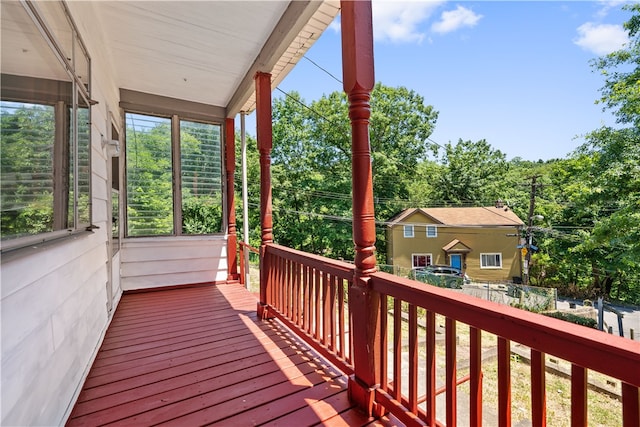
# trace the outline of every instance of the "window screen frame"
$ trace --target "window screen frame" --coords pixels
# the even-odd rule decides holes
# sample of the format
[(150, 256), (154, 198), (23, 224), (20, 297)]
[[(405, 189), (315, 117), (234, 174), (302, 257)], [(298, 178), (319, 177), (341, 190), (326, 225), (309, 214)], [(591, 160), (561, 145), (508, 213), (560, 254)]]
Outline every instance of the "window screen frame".
[[(131, 235), (129, 231), (128, 205), (129, 201), (128, 192), (128, 171), (126, 167), (127, 145), (127, 133), (125, 125), (123, 146), (124, 166), (124, 182), (121, 187), (123, 194), (122, 199), (124, 203), (122, 224), (125, 239), (154, 238), (181, 237), (197, 239), (206, 236), (217, 236), (226, 234), (228, 222), (227, 214), (226, 175), (225, 165), (226, 125), (223, 108), (209, 105), (122, 89), (120, 106), (123, 110), (124, 118), (128, 113), (170, 119), (171, 123), (172, 177), (173, 228), (172, 234), (146, 235)], [(180, 150), (180, 121), (186, 121), (214, 125), (220, 128), (220, 164), (221, 218), (220, 230), (210, 233), (193, 234), (183, 233), (182, 228), (182, 204)]]
[[(503, 267), (503, 258), (502, 253), (494, 252), (492, 253), (481, 253), (480, 256), (480, 268), (483, 269), (502, 269)], [(493, 257), (497, 256), (499, 259), (499, 265), (488, 265), (484, 262), (484, 258), (488, 256), (493, 256)]]
[[(433, 257), (432, 253), (412, 253), (411, 258), (412, 265), (412, 269), (418, 268), (422, 268), (428, 266), (433, 265)], [(425, 266), (416, 265), (415, 259), (419, 257), (425, 257), (426, 261)]]
[(409, 224), (407, 225), (403, 225), (403, 237), (406, 238), (414, 238), (415, 234), (415, 229), (414, 225)]
[[(92, 152), (92, 105), (96, 103), (91, 98), (91, 58), (67, 7), (64, 2), (51, 3), (51, 7), (59, 9), (40, 10), (41, 5), (30, 2), (22, 2), (25, 11), (40, 34), (44, 43), (48, 48), (47, 52), (60, 63), (68, 80), (51, 80), (47, 78), (22, 75), (2, 74), (1, 101), (54, 107), (54, 137), (52, 149), (53, 189), (53, 221), (52, 230), (31, 234), (2, 236), (0, 247), (2, 253), (86, 232), (93, 229)], [(65, 52), (48, 21), (55, 21), (70, 34), (70, 49)], [(82, 76), (75, 64), (83, 62)], [(81, 165), (79, 157), (80, 152), (86, 154)], [(83, 195), (87, 197), (81, 205), (79, 201)], [(85, 132), (81, 135), (78, 130), (82, 126)], [(85, 116), (81, 116), (81, 110), (86, 110)]]

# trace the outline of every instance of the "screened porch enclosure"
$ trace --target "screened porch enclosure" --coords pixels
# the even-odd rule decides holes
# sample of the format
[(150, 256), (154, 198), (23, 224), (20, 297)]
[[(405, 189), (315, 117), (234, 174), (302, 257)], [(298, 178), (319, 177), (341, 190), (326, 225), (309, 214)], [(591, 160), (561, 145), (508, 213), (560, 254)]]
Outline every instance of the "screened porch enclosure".
[[(412, 425), (481, 425), (491, 405), (496, 426), (513, 425), (515, 372), (511, 359), (514, 346), (526, 346), (530, 358), (528, 416), (535, 427), (549, 424), (546, 357), (565, 359), (571, 368), (568, 404), (572, 426), (589, 424), (588, 371), (608, 376), (620, 383), (619, 420), (624, 427), (640, 425), (640, 348), (637, 343), (513, 308), (500, 306), (377, 271), (371, 156), (369, 145), (370, 94), (374, 85), (372, 12), (370, 1), (158, 2), (2, 2), (2, 83), (3, 119), (33, 108), (54, 130), (25, 145), (42, 161), (27, 184), (46, 186), (46, 229), (2, 241), (2, 425), (201, 424)], [(354, 262), (347, 263), (281, 246), (273, 238), (273, 222), (270, 154), (273, 146), (271, 92), (340, 11), (344, 86), (350, 106)], [(235, 195), (235, 116), (255, 111), (260, 171), (260, 286), (258, 295), (249, 294), (239, 283)], [(46, 102), (49, 91), (22, 91), (20, 85), (47, 87), (22, 58), (43, 50), (50, 56), (51, 79), (67, 98)], [(496, 341), (496, 385), (482, 386), (490, 371), (481, 354), (487, 333)], [(46, 163), (34, 142), (45, 142), (53, 154)], [(5, 75), (20, 75), (16, 88), (5, 87)], [(9, 179), (1, 191), (18, 199)], [(23, 49), (22, 43), (38, 41), (40, 49)], [(68, 123), (76, 123), (71, 139), (65, 132)]]

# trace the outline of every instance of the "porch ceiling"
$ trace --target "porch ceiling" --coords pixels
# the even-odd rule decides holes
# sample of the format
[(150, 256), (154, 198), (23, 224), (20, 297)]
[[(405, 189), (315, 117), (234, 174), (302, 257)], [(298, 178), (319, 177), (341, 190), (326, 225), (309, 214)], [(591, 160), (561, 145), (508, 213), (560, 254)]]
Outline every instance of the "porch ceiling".
[(106, 48), (111, 57), (118, 84), (122, 88), (208, 104), (226, 108), (228, 118), (241, 111), (252, 111), (255, 107), (253, 77), (257, 71), (271, 73), (274, 87), (280, 82), (333, 20), (339, 10), (339, 1), (276, 1), (118, 1), (78, 2), (94, 8), (102, 26)]

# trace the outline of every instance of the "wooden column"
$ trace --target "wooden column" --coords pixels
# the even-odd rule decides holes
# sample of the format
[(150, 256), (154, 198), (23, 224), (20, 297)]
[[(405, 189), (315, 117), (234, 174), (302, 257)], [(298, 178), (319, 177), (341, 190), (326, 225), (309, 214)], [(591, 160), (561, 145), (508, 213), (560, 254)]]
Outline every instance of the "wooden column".
[(228, 280), (238, 280), (237, 246), (237, 232), (236, 227), (234, 179), (235, 169), (235, 130), (233, 118), (227, 118), (225, 122), (225, 137), (226, 179), (227, 214), (228, 222), (227, 258), (228, 266)]
[(354, 282), (349, 291), (349, 302), (353, 323), (354, 356), (354, 373), (349, 382), (349, 398), (369, 415), (378, 415), (380, 410), (374, 402), (375, 390), (380, 384), (380, 296), (369, 288), (369, 275), (376, 271), (375, 246), (375, 225), (371, 160), (369, 136), (370, 100), (370, 93), (375, 83), (373, 59), (373, 39), (371, 1), (351, 1), (341, 0), (341, 11), (343, 75), (344, 89), (348, 97), (352, 134), (353, 236), (355, 247), (355, 273)]
[(271, 74), (258, 72), (255, 77), (256, 91), (256, 115), (257, 141), (260, 158), (260, 209), (261, 231), (260, 264), (260, 300), (258, 304), (258, 315), (262, 318), (268, 317), (269, 291), (269, 261), (266, 255), (266, 246), (273, 241), (272, 201), (271, 174), (270, 168), (271, 162), (270, 154), (272, 147), (272, 117), (271, 94)]

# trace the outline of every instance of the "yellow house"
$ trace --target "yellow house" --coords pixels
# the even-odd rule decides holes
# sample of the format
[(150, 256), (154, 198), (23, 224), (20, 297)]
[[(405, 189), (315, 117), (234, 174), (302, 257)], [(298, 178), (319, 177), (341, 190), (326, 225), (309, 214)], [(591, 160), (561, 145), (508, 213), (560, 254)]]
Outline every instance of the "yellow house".
[(387, 231), (387, 262), (393, 266), (407, 268), (416, 268), (434, 264), (449, 265), (460, 268), (474, 281), (508, 281), (521, 276), (521, 259), (518, 247), (523, 221), (507, 207), (497, 205), (488, 207), (413, 208), (404, 210), (389, 221)]

